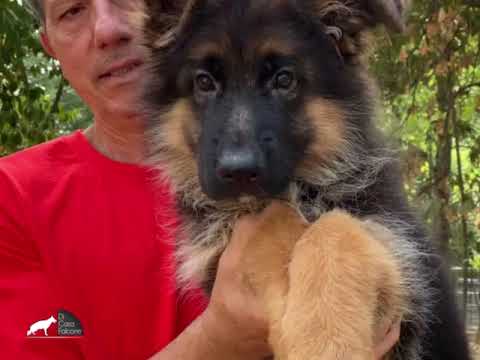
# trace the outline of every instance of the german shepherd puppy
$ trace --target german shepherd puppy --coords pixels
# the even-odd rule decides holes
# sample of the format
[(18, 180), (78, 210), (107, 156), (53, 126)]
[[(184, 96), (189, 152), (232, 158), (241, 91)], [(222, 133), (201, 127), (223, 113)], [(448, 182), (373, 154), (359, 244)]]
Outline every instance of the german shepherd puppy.
[(141, 20), (151, 57), (151, 68), (145, 94), (150, 128), (151, 162), (161, 170), (171, 184), (183, 222), (177, 241), (178, 277), (183, 286), (200, 281), (208, 292), (212, 288), (220, 255), (227, 244), (236, 220), (242, 215), (266, 209), (259, 232), (249, 243), (249, 256), (244, 260), (245, 275), (262, 296), (270, 321), (270, 340), (276, 359), (300, 360), (323, 359), (372, 359), (375, 340), (381, 321), (402, 319), (400, 342), (389, 355), (389, 359), (418, 360), (469, 359), (468, 348), (462, 324), (458, 317), (444, 266), (406, 201), (397, 162), (376, 128), (376, 89), (366, 70), (371, 30), (381, 23), (394, 30), (402, 30), (405, 4), (398, 0), (194, 0), (182, 5), (183, 11), (161, 8), (158, 1), (147, 1)]

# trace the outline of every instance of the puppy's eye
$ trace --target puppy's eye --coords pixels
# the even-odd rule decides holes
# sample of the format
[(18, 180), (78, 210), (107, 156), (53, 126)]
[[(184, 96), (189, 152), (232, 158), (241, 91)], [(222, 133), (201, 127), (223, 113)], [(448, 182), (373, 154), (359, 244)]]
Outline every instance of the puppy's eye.
[(296, 80), (294, 74), (290, 71), (289, 71), (284, 70), (279, 72), (276, 76), (275, 81), (275, 88), (279, 89), (280, 90), (288, 90), (294, 87), (296, 82)]
[(200, 91), (205, 92), (211, 92), (216, 90), (216, 87), (215, 82), (211, 76), (207, 74), (203, 73), (201, 73), (196, 76), (195, 81), (197, 87)]

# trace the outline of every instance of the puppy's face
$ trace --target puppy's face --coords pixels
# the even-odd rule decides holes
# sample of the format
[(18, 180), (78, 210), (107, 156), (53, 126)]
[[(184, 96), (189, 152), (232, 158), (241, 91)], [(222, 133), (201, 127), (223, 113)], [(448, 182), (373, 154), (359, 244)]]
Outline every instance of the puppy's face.
[(184, 181), (191, 181), (190, 177), (198, 177), (201, 188), (209, 197), (217, 200), (240, 197), (246, 195), (257, 197), (274, 197), (284, 191), (292, 179), (308, 174), (313, 167), (328, 164), (348, 148), (350, 130), (361, 128), (370, 116), (371, 109), (367, 83), (354, 46), (359, 45), (358, 33), (352, 34), (349, 48), (345, 44), (348, 38), (339, 27), (332, 27), (325, 21), (328, 11), (299, 5), (297, 1), (275, 1), (245, 0), (241, 1), (193, 1), (184, 17), (174, 43), (166, 50), (153, 48), (153, 58), (161, 80), (154, 82), (150, 90), (150, 101), (162, 110), (161, 116), (154, 118), (156, 134), (161, 134), (162, 151), (171, 153), (167, 157), (171, 163), (181, 160), (183, 171), (176, 171), (173, 177), (185, 177)]

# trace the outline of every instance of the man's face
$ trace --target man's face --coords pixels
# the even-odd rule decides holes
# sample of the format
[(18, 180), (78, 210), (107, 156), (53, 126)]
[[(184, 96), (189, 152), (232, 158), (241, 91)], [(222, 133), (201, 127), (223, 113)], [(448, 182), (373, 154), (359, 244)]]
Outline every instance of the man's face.
[(63, 73), (72, 86), (90, 107), (95, 115), (103, 116), (107, 114), (124, 115), (134, 115), (142, 76), (142, 71), (145, 54), (140, 45), (136, 31), (129, 23), (129, 6), (133, 0), (44, 0), (45, 16), (45, 29), (42, 35), (42, 43), (46, 51), (60, 62)]

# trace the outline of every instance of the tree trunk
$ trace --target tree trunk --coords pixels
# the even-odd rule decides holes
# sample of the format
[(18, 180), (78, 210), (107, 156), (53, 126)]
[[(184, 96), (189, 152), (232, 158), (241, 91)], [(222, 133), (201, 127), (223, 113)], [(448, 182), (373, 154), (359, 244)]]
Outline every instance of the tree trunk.
[(448, 206), (450, 198), (449, 179), (451, 168), (451, 156), (452, 144), (451, 117), (453, 105), (451, 80), (452, 76), (448, 75), (447, 78), (439, 77), (437, 79), (438, 85), (437, 100), (439, 108), (445, 115), (443, 123), (437, 132), (437, 149), (435, 159), (435, 164), (432, 176), (434, 185), (432, 191), (434, 207), (433, 220), (432, 224), (434, 237), (437, 243), (439, 249), (444, 257), (450, 260), (449, 246), (450, 232), (450, 228), (448, 216)]

